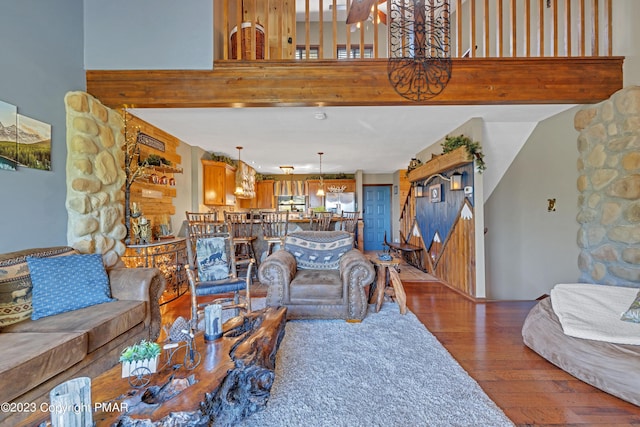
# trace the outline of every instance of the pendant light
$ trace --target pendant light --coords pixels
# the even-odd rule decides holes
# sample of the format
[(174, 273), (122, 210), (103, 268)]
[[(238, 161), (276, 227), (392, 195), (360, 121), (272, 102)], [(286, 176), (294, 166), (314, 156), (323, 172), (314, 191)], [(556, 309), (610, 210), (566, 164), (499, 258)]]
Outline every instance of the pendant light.
[(240, 153), (243, 148), (242, 146), (238, 146), (234, 147), (238, 150), (238, 158), (236, 172), (236, 177), (235, 179), (236, 183), (236, 187), (234, 193), (237, 196), (243, 196), (244, 194), (243, 179), (241, 169), (241, 160)]
[(324, 197), (325, 195), (323, 179), (322, 170), (322, 158), (323, 152), (318, 152), (319, 157), (320, 159), (319, 163), (320, 167), (320, 186), (316, 194), (316, 196), (320, 197)]

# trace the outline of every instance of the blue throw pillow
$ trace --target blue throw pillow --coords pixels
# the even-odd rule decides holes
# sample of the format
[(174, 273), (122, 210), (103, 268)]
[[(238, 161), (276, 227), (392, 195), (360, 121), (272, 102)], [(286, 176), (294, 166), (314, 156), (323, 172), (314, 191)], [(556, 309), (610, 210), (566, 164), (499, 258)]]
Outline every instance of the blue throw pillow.
[(100, 254), (87, 254), (85, 255), (73, 255), (50, 258), (27, 257), (27, 263), (30, 271), (33, 288), (32, 293), (33, 312), (31, 318), (33, 320), (98, 304), (112, 301), (107, 274)]

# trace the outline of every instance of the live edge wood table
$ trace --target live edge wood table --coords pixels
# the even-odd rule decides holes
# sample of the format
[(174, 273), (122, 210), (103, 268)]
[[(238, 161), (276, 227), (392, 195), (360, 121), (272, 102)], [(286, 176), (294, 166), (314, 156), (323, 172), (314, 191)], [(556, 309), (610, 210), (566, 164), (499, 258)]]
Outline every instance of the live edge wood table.
[[(150, 376), (150, 382), (137, 390), (130, 385), (127, 378), (121, 378), (121, 366), (117, 365), (92, 381), (92, 401), (106, 410), (93, 412), (93, 419), (97, 426), (117, 426), (137, 425), (144, 420), (144, 426), (161, 426), (170, 425), (191, 426), (208, 425), (212, 426), (236, 424), (243, 418), (243, 414), (250, 414), (263, 408), (268, 399), (274, 375), (276, 353), (284, 333), (286, 317), (286, 307), (259, 310), (240, 317), (232, 318), (223, 325), (225, 333), (224, 337), (212, 342), (205, 342), (202, 333), (197, 333), (195, 347), (202, 357), (200, 362), (192, 371), (182, 366), (174, 370), (173, 365), (182, 362), (184, 352), (173, 356), (173, 362)], [(164, 393), (168, 399), (154, 403)]]
[(395, 257), (390, 260), (382, 260), (375, 254), (367, 254), (367, 256), (376, 268), (376, 283), (374, 291), (370, 297), (370, 303), (376, 302), (376, 312), (379, 312), (385, 295), (395, 299), (399, 307), (400, 313), (404, 315), (407, 311), (406, 300), (406, 294), (399, 276), (398, 270), (401, 260)]

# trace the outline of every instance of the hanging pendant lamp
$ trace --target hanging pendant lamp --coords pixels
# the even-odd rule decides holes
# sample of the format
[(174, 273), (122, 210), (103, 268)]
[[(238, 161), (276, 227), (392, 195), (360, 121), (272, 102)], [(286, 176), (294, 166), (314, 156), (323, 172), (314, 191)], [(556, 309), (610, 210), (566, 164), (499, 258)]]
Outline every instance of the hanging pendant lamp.
[(320, 197), (324, 197), (325, 195), (323, 179), (322, 170), (322, 158), (323, 152), (318, 152), (318, 153), (320, 160), (319, 164), (320, 166), (319, 171), (320, 169), (320, 186), (316, 194), (316, 196)]
[(235, 181), (236, 187), (234, 193), (237, 196), (244, 196), (244, 190), (242, 173), (241, 169), (241, 160), (240, 153), (243, 147), (241, 146), (234, 147), (238, 150), (238, 159), (237, 164)]

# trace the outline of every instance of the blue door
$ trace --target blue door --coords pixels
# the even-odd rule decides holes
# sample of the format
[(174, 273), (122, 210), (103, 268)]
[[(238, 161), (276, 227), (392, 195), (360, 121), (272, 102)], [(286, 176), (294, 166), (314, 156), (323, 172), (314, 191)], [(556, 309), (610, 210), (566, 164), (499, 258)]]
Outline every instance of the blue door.
[(384, 235), (386, 234), (388, 239), (392, 239), (391, 232), (391, 186), (367, 186), (365, 185), (363, 189), (363, 205), (364, 235), (363, 242), (365, 251), (383, 250)]

